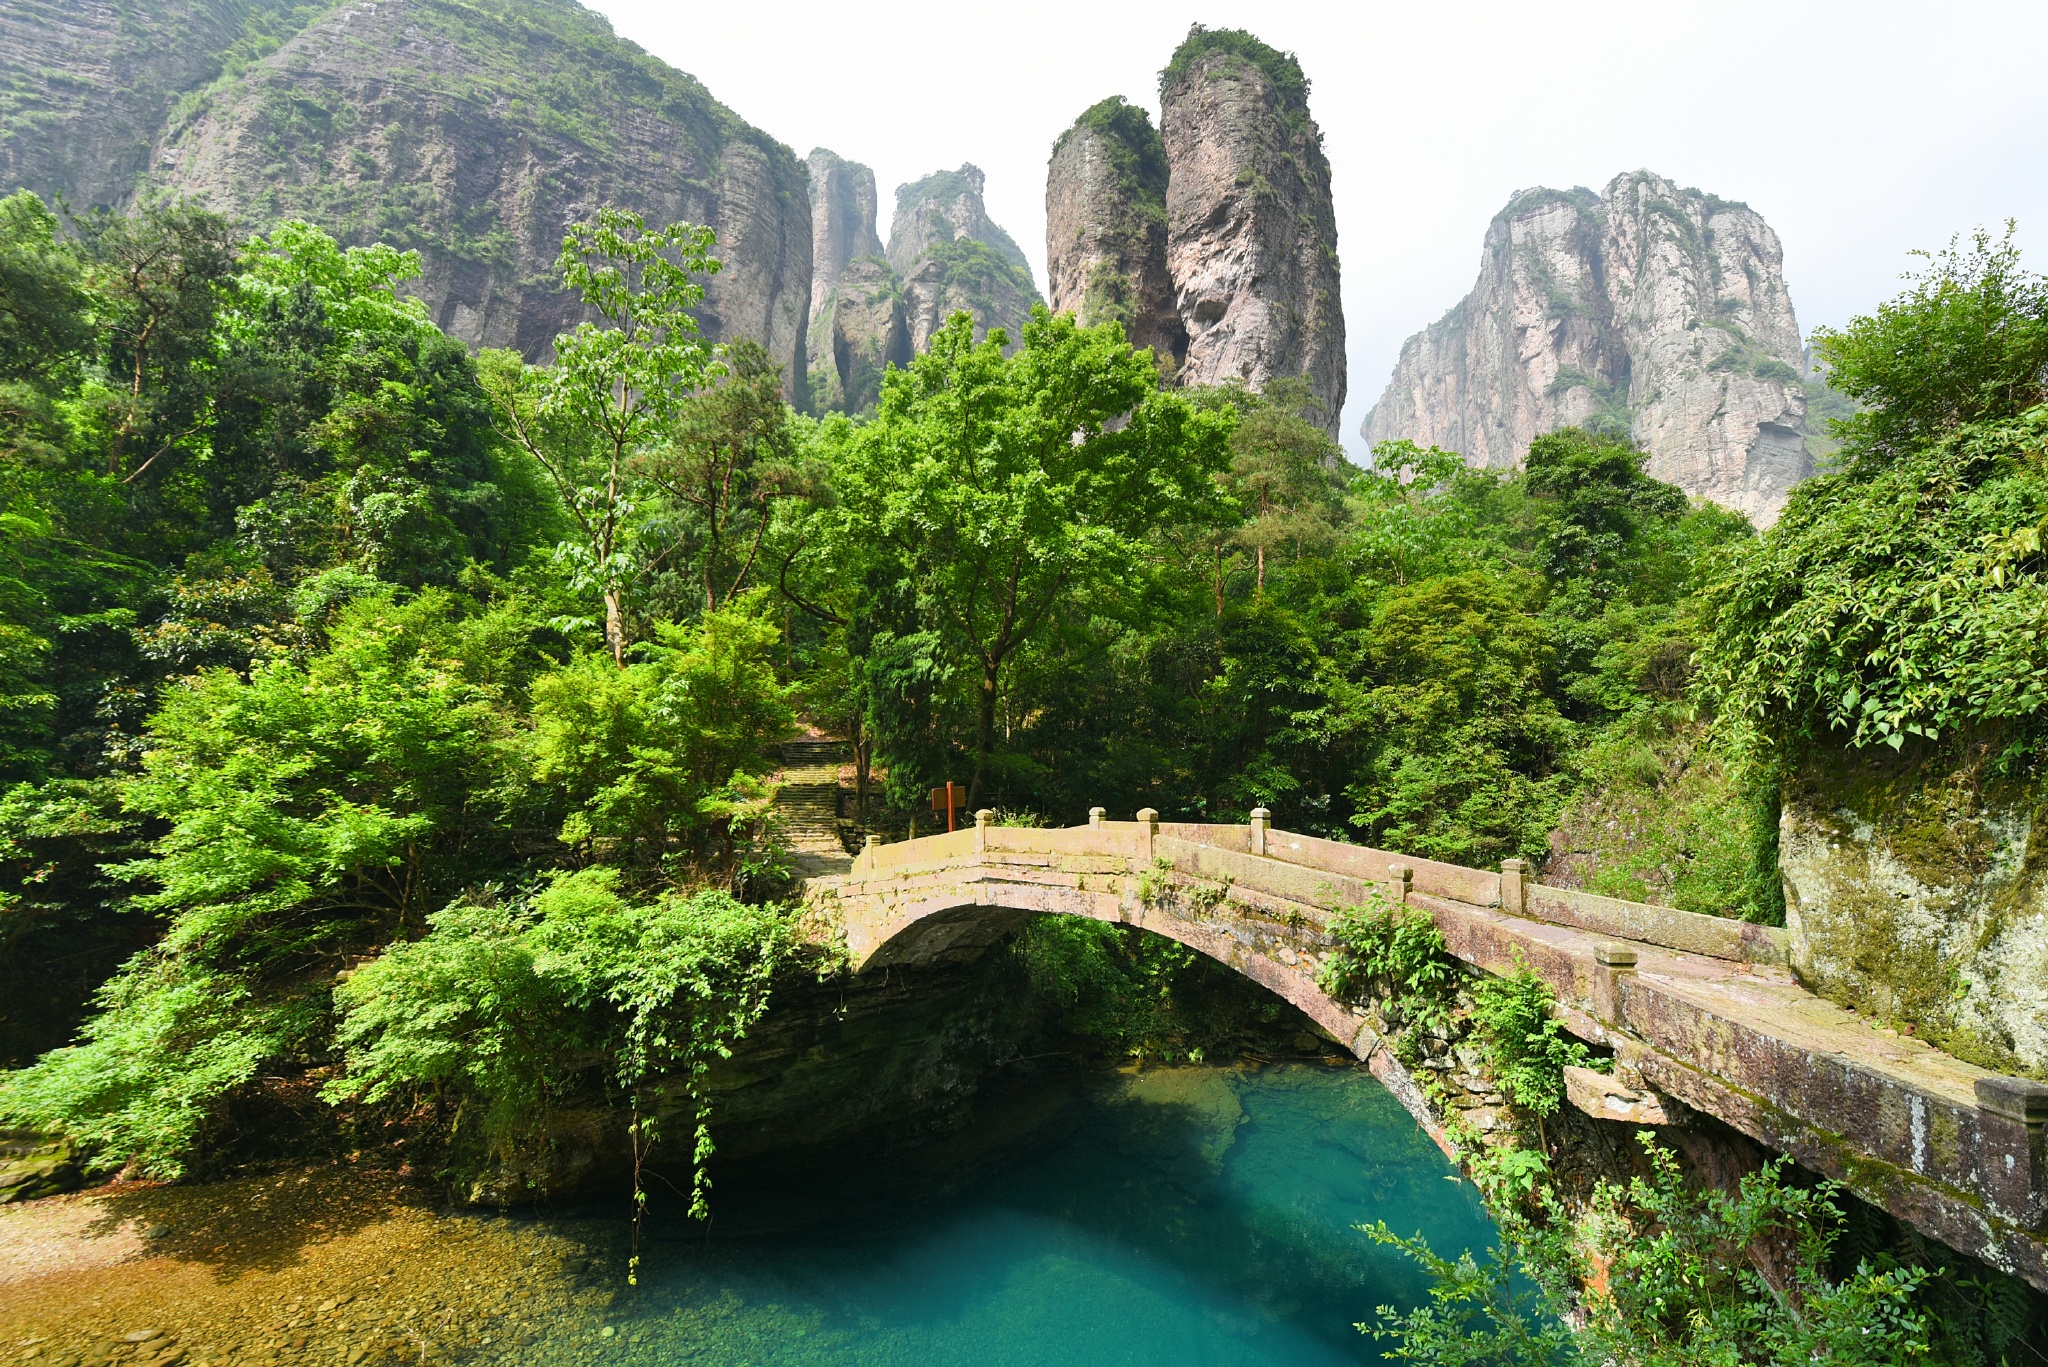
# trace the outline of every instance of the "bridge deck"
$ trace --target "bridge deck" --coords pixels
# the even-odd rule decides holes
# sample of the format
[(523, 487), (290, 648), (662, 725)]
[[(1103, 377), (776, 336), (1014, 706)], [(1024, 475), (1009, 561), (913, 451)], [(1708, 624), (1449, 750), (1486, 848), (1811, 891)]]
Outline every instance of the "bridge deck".
[(1065, 913), (1142, 926), (1190, 944), (1280, 993), (1347, 1042), (1425, 1123), (1433, 1125), (1417, 1088), (1391, 1060), (1359, 1010), (1322, 994), (1315, 976), (1336, 945), (1326, 930), (1332, 914), (1378, 893), (1427, 909), (1458, 958), (1486, 972), (1508, 973), (1524, 962), (1554, 988), (1568, 1030), (1607, 1049), (1654, 1087), (1837, 1180), (1943, 1241), (2048, 1289), (2048, 1160), (2043, 1138), (2048, 1086), (1992, 1074), (1916, 1040), (1891, 1035), (1803, 989), (1787, 966), (1783, 931), (1529, 884), (1518, 860), (1492, 873), (1250, 826), (1104, 822), (1062, 830), (978, 827), (863, 851), (846, 875), (810, 880), (814, 933), (844, 936), (856, 968), (978, 953), (1036, 913)]

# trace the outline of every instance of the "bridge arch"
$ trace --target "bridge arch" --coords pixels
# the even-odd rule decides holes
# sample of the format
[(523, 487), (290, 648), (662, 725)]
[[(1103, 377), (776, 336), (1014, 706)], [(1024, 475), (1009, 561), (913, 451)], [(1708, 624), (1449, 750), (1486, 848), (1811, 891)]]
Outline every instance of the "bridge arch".
[(1360, 1058), (1369, 1060), (1380, 1041), (1363, 1012), (1329, 996), (1316, 981), (1321, 964), (1335, 946), (1325, 935), (1303, 936), (1301, 945), (1271, 946), (1219, 923), (1180, 914), (1191, 899), (1169, 893), (1135, 900), (1104, 890), (981, 885), (974, 887), (972, 901), (964, 890), (947, 892), (893, 908), (890, 915), (864, 928), (859, 951), (848, 936), (856, 973), (893, 965), (918, 965), (976, 957), (1038, 915), (1064, 915), (1129, 926), (1173, 940), (1233, 970), (1297, 1008)]
[(982, 813), (974, 829), (864, 850), (845, 874), (807, 881), (805, 927), (815, 939), (841, 941), (855, 971), (975, 956), (1037, 914), (1061, 914), (1129, 925), (1167, 936), (1269, 988), (1347, 1044), (1431, 1134), (1444, 1142), (1430, 1105), (1359, 1009), (1325, 995), (1315, 979), (1337, 944), (1326, 929), (1338, 908), (1365, 903), (1376, 889), (1429, 913), (1455, 957), (1487, 973), (1533, 970), (1553, 988), (1566, 1029), (1607, 1049), (1651, 1099), (1674, 1099), (1843, 1184), (1945, 1243), (2048, 1290), (2048, 1084), (1994, 1074), (1913, 1040), (1899, 1040), (1812, 994), (1790, 973), (1785, 931), (1531, 884), (1519, 860), (1486, 872), (1270, 830), (1257, 812), (1250, 826), (1172, 825), (1147, 812), (1138, 820), (1056, 829), (994, 827)]

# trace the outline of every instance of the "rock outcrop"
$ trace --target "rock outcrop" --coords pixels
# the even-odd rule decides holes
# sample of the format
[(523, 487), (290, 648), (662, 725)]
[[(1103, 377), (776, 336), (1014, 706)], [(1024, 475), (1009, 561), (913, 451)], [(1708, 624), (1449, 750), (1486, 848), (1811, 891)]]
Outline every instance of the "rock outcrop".
[(1257, 389), (1276, 376), (1304, 376), (1326, 431), (1336, 433), (1347, 385), (1330, 167), (1307, 105), (1308, 83), (1296, 60), (1241, 32), (1194, 28), (1161, 76), (1162, 131), (1169, 172), (1166, 197), (1167, 263), (1188, 341), (1181, 379), (1192, 386), (1240, 380)]
[(816, 410), (859, 411), (874, 403), (887, 366), (907, 364), (911, 354), (899, 280), (887, 261), (877, 230), (877, 191), (872, 169), (819, 147), (808, 156), (813, 229), (813, 286), (808, 348), (811, 403)]
[(1902, 755), (1883, 747), (1810, 756), (1787, 786), (1778, 837), (1795, 971), (1819, 994), (1997, 1072), (2023, 1072), (2048, 1080), (2048, 879), (2036, 847), (2047, 820), (2037, 779), (1998, 773), (1998, 739), (1949, 737), (1938, 744), (1914, 741)]
[(1361, 429), (1368, 442), (1402, 438), (1459, 452), (1474, 466), (1509, 469), (1520, 464), (1533, 437), (1563, 425), (1585, 425), (1628, 434), (1647, 452), (1649, 473), (1769, 525), (1796, 483), (1810, 473), (1801, 341), (1775, 234), (1755, 211), (1640, 171), (1617, 176), (1604, 191), (1520, 191), (1488, 227), (1478, 282), (1463, 302), (1405, 344), (1391, 381)]
[(859, 257), (881, 257), (885, 251), (877, 232), (878, 195), (873, 169), (840, 157), (826, 148), (815, 148), (807, 157), (812, 224), (812, 286), (811, 307), (813, 318), (826, 312), (830, 295), (848, 264)]
[(1166, 197), (1169, 176), (1164, 144), (1146, 112), (1114, 96), (1086, 110), (1055, 145), (1049, 163), (1046, 199), (1049, 306), (1056, 312), (1073, 312), (1084, 327), (1116, 320), (1134, 347), (1151, 348), (1166, 370), (1176, 371), (1187, 351), (1187, 333), (1178, 312), (1172, 278), (1167, 270)]
[[(549, 354), (553, 336), (582, 317), (580, 305), (555, 285), (553, 265), (565, 229), (605, 204), (637, 210), (652, 222), (686, 219), (713, 227), (723, 269), (710, 280), (700, 317), (706, 335), (760, 340), (787, 371), (791, 391), (803, 380), (804, 336), (811, 301), (811, 209), (805, 167), (789, 149), (738, 119), (694, 80), (614, 36), (608, 23), (572, 0), (380, 0), (292, 9), (268, 0), (178, 0), (174, 6), (126, 9), (106, 23), (180, 59), (134, 58), (182, 100), (108, 99), (128, 113), (89, 109), (54, 120), (33, 141), (52, 149), (51, 175), (78, 160), (67, 148), (92, 148), (92, 158), (147, 166), (146, 186), (192, 195), (258, 230), (290, 215), (308, 218), (348, 244), (382, 241), (419, 250), (425, 275), (412, 287), (427, 300), (436, 322), (473, 345), (513, 346), (533, 360)], [(137, 187), (110, 170), (96, 179), (75, 167), (46, 188), (120, 204)], [(184, 14), (237, 17), (241, 40), (231, 60), (212, 52), (226, 19), (209, 27)], [(39, 26), (43, 48), (60, 53), (71, 32), (62, 22)]]
[(942, 171), (898, 188), (886, 258), (900, 280), (910, 351), (923, 352), (933, 332), (954, 312), (964, 310), (973, 315), (977, 337), (1000, 326), (1014, 347), (1033, 306), (1041, 301), (1023, 253), (1010, 235), (988, 217), (983, 199), (984, 173), (970, 163), (954, 171)]

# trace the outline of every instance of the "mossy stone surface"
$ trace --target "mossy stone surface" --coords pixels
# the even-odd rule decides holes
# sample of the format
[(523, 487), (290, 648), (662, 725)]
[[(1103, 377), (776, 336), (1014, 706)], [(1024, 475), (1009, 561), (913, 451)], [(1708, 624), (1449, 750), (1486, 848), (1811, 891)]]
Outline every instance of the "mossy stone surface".
[(1787, 784), (1780, 829), (1780, 856), (1796, 970), (1816, 992), (1895, 1028), (1907, 1028), (1952, 1054), (1996, 1070), (2048, 1077), (2048, 882), (2041, 854), (2043, 790), (2038, 775), (2001, 768), (1996, 738), (1978, 735), (1891, 751), (1826, 751), (1808, 757)]

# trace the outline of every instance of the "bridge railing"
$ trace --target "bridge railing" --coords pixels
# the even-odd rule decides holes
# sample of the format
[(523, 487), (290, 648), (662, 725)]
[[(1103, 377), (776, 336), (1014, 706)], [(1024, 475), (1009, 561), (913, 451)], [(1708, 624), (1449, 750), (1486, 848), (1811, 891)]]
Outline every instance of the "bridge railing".
[(1136, 867), (1153, 861), (1155, 842), (1258, 857), (1334, 876), (1347, 897), (1364, 885), (1390, 885), (1395, 869), (1406, 868), (1410, 891), (1582, 930), (1736, 962), (1784, 965), (1790, 956), (1787, 931), (1722, 917), (1533, 883), (1523, 860), (1510, 859), (1498, 873), (1267, 827), (1261, 811), (1249, 825), (1216, 823), (1104, 821), (1064, 828), (999, 826), (987, 821), (959, 831), (889, 844), (871, 843), (855, 863), (856, 876), (872, 876), (896, 869), (995, 854), (1126, 858)]

